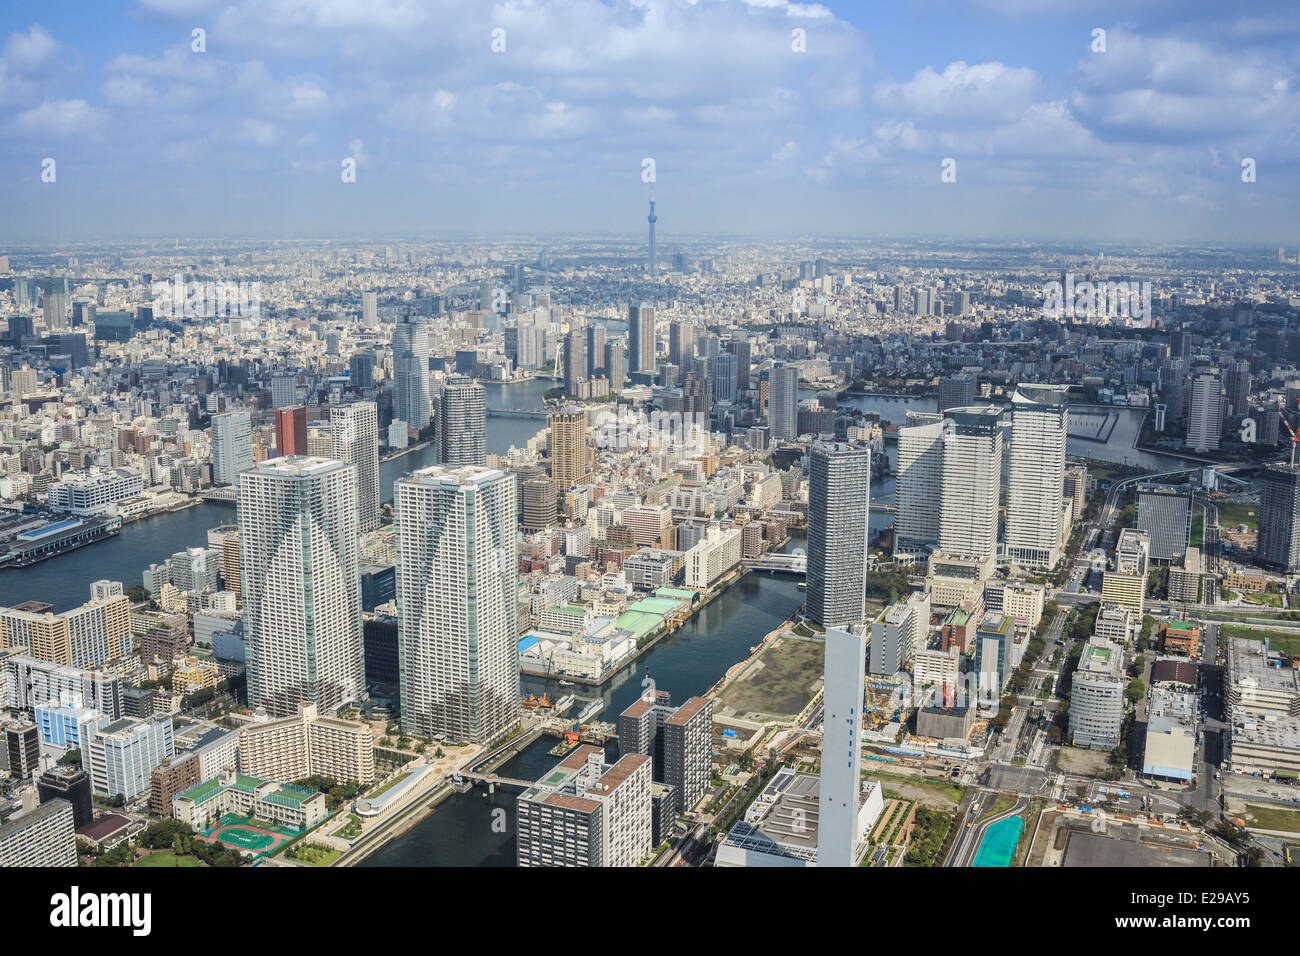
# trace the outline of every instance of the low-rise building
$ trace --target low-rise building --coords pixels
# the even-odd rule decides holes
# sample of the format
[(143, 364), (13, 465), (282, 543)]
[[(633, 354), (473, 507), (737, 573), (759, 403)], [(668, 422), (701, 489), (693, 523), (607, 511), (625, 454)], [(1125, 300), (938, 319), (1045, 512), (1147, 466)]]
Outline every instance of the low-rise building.
[(1160, 686), (1153, 688), (1143, 751), (1143, 775), (1181, 782), (1189, 782), (1195, 771), (1196, 728), (1197, 706), (1195, 695)]
[(224, 815), (229, 813), (269, 820), (285, 826), (307, 829), (324, 819), (327, 813), (325, 795), (312, 789), (291, 783), (278, 783), (228, 770), (212, 780), (205, 781), (173, 797), (173, 816), (197, 831), (210, 827)]

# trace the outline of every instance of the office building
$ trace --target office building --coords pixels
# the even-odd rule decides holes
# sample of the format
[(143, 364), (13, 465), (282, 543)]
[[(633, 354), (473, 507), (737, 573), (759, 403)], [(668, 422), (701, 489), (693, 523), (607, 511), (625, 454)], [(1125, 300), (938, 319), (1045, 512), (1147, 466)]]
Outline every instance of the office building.
[(819, 788), (817, 850), (817, 866), (855, 867), (861, 859), (860, 847), (867, 834), (861, 831), (861, 756), (866, 648), (865, 631), (829, 628), (825, 637), (822, 761)]
[(90, 776), (94, 791), (111, 797), (119, 795), (129, 800), (150, 788), (152, 771), (175, 754), (173, 724), (169, 714), (145, 719), (124, 718), (112, 722), (104, 716), (82, 727), (81, 766)]
[(369, 329), (373, 329), (378, 326), (377, 303), (377, 292), (362, 292), (362, 314), (361, 321), (363, 326)]
[(281, 717), (296, 713), (301, 701), (316, 702), (324, 713), (332, 712), (343, 704), (360, 700), (364, 690), (359, 574), (358, 507), (355, 465), (326, 458), (291, 456), (263, 462), (239, 475), (238, 520), (249, 704)]
[(141, 473), (132, 469), (92, 467), (86, 471), (66, 472), (60, 480), (50, 485), (47, 490), (47, 502), (51, 509), (68, 512), (78, 516), (94, 515), (109, 512), (114, 503), (141, 495), (144, 488), (144, 481)]
[(1148, 533), (1137, 529), (1130, 528), (1122, 530), (1115, 550), (1114, 567), (1103, 573), (1102, 600), (1129, 609), (1139, 617), (1143, 614), (1149, 562), (1150, 539)]
[(45, 705), (58, 706), (62, 704), (80, 705), (114, 719), (122, 715), (122, 678), (118, 675), (98, 672), (37, 659), (25, 653), (7, 654), (0, 649), (0, 706), (8, 706), (11, 710), (32, 713), (36, 707)]
[(1123, 652), (1120, 646), (1092, 635), (1085, 645), (1071, 683), (1069, 730), (1074, 746), (1114, 751), (1119, 745), (1121, 729), (1124, 720), (1126, 682), (1123, 675)]
[(1067, 428), (1067, 388), (1062, 386), (1022, 384), (1013, 393), (1011, 407), (1012, 425), (1005, 536), (1008, 557), (1012, 563), (1023, 567), (1051, 570), (1061, 557), (1063, 523), (1062, 518)]
[(870, 450), (865, 447), (841, 443), (816, 443), (809, 450), (808, 549), (806, 614), (824, 627), (841, 627), (863, 623), (868, 550), (870, 479)]
[(536, 532), (555, 524), (558, 518), (558, 509), (557, 486), (554, 480), (544, 475), (538, 475), (521, 482), (520, 487), (522, 507), (521, 528), (526, 532)]
[(941, 415), (949, 409), (966, 407), (974, 404), (976, 399), (976, 381), (974, 376), (962, 374), (951, 376), (941, 377), (938, 386), (938, 411)]
[(306, 409), (303, 405), (274, 409), (275, 439), (275, 447), (278, 457), (308, 454), (308, 430)]
[(974, 670), (978, 679), (978, 689), (981, 703), (987, 706), (994, 706), (1018, 665), (1025, 644), (1016, 642), (1015, 620), (1008, 614), (990, 610), (985, 613), (978, 626), (975, 639)]
[(1300, 464), (1274, 463), (1266, 466), (1262, 473), (1258, 539), (1258, 551), (1261, 562), (1282, 572), (1290, 573), (1300, 569)]
[(380, 525), (379, 451), (378, 412), (376, 402), (362, 401), (332, 407), (330, 413), (330, 432), (333, 445), (333, 458), (354, 465), (359, 511), (359, 531), (364, 534), (377, 529)]
[(1151, 483), (1138, 484), (1133, 526), (1149, 535), (1151, 561), (1167, 563), (1185, 552), (1190, 541), (1192, 501), (1189, 487)]
[(270, 378), (270, 388), (272, 399), (272, 404), (275, 409), (281, 409), (291, 407), (298, 404), (298, 373), (293, 370), (280, 369), (272, 372)]
[(438, 427), (440, 463), (448, 468), (483, 467), (486, 463), (486, 393), (478, 382), (464, 376), (454, 376), (446, 381), (440, 389)]
[(251, 418), (248, 410), (237, 410), (213, 416), (211, 422), (211, 436), (213, 479), (213, 485), (227, 485), (235, 483), (235, 474), (253, 465)]
[(942, 490), (940, 524), (940, 549), (948, 554), (977, 558), (997, 555), (999, 504), (1003, 458), (1003, 431), (999, 421), (1001, 413), (995, 406), (951, 408), (947, 411), (944, 425), (942, 459)]
[(883, 610), (872, 623), (872, 637), (869, 650), (869, 672), (874, 675), (890, 676), (898, 673), (912, 660), (916, 651), (923, 648), (928, 633), (930, 609), (929, 597), (923, 592), (914, 592)]
[(397, 597), (402, 668), (401, 677), (402, 721), (405, 731), (421, 736), (444, 735), (452, 739), (486, 744), (514, 725), (518, 718), (519, 699), (516, 510), (515, 477), (493, 469), (470, 467), (452, 469), (436, 467), (418, 471), (395, 482), (396, 536), (398, 556)]
[(82, 769), (66, 765), (56, 765), (42, 774), (37, 781), (38, 796), (42, 805), (56, 799), (66, 800), (73, 808), (74, 827), (79, 828), (92, 822), (93, 818), (92, 789), (89, 775)]
[(33, 777), (40, 769), (40, 729), (36, 723), (23, 720), (12, 720), (3, 725), (4, 744), (8, 770), (11, 776), (19, 781)]

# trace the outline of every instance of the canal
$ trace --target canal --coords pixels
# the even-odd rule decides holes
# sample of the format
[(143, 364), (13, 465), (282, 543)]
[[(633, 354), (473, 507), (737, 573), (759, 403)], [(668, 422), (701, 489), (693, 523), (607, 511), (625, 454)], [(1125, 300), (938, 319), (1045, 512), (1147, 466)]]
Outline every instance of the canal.
[[(705, 692), (731, 667), (749, 654), (749, 649), (794, 612), (804, 599), (793, 576), (750, 573), (692, 618), (674, 635), (658, 644), (641, 660), (623, 669), (599, 688), (561, 686), (555, 681), (524, 677), (523, 691), (557, 696), (570, 692), (590, 699), (597, 691), (606, 704), (600, 719), (611, 722), (642, 693), (642, 678), (648, 671), (658, 689), (669, 692), (676, 703)], [(500, 788), (491, 796), (478, 787), (449, 797), (420, 822), (364, 859), (358, 866), (513, 866), (515, 862), (514, 824), (516, 789)], [(528, 780), (539, 778), (558, 761), (547, 753), (556, 741), (544, 736), (499, 768), (500, 775)], [(610, 745), (610, 756), (616, 756), (616, 745)]]

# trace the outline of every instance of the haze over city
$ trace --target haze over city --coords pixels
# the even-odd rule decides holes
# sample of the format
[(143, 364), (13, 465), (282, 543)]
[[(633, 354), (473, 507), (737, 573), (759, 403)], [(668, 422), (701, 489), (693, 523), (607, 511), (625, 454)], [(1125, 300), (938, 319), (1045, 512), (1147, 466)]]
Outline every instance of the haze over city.
[[(464, 4), (451, 2), (111, 0), (86, 17), (82, 5), (20, 1), (0, 11), (0, 237), (65, 242), (94, 237), (280, 237), (637, 234), (651, 185), (643, 180), (643, 159), (654, 159), (661, 238), (704, 235), (989, 237), (1297, 244), (1300, 10), (1283, 0), (1241, 7), (1211, 2), (1131, 4), (957, 0), (882, 5), (742, 0)], [(341, 162), (355, 159), (355, 182), (341, 182)], [(45, 159), (57, 163), (57, 181), (42, 181)], [(1243, 160), (1253, 160), (1253, 182), (1243, 182)], [(956, 181), (940, 179), (947, 159)]]

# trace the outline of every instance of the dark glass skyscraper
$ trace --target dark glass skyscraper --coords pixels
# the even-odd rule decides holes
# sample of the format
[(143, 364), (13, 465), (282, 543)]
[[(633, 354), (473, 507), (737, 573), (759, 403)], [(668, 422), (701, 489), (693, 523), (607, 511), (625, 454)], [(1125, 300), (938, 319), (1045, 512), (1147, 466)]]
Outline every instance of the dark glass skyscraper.
[(1261, 562), (1285, 572), (1300, 570), (1300, 465), (1277, 463), (1268, 466), (1263, 473), (1258, 551)]
[(868, 553), (870, 477), (870, 452), (868, 448), (846, 443), (816, 443), (810, 450), (806, 615), (824, 627), (844, 627), (862, 622), (865, 615), (865, 579)]

